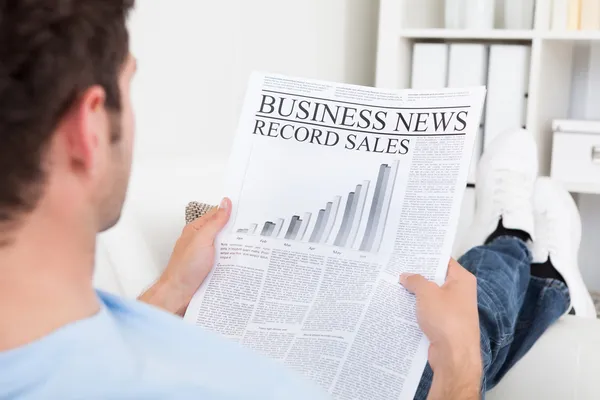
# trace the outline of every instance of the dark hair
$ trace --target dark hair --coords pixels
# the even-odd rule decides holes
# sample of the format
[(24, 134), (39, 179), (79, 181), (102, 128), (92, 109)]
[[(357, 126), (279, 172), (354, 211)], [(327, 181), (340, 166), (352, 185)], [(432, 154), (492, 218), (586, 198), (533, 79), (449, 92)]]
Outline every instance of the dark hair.
[(129, 53), (129, 40), (126, 25), (127, 15), (136, 0), (0, 0), (0, 223), (15, 221), (15, 215), (33, 210), (41, 195), (44, 178), (44, 150), (59, 121), (84, 91), (95, 85), (103, 87), (106, 93), (106, 106), (111, 111), (119, 112), (121, 108), (120, 100), (119, 75)]

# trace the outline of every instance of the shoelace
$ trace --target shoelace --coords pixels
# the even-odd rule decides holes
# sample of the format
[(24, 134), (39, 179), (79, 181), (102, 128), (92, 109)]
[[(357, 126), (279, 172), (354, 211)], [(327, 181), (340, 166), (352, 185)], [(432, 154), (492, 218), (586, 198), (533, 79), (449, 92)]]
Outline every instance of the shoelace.
[[(493, 201), (495, 209), (499, 210), (501, 214), (508, 210), (517, 210), (526, 207), (531, 207), (532, 182), (525, 176), (518, 172), (508, 169), (498, 169), (493, 179), (494, 184)], [(513, 188), (524, 188), (521, 190), (516, 190)]]

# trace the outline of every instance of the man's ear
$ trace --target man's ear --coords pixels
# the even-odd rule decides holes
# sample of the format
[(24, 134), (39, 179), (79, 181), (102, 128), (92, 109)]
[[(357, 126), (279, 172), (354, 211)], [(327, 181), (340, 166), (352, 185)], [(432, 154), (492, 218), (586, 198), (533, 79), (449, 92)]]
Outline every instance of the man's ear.
[(87, 90), (73, 106), (63, 121), (63, 133), (66, 137), (67, 152), (74, 167), (92, 173), (96, 170), (102, 148), (107, 146), (110, 134), (109, 128), (108, 114), (105, 107), (106, 94), (103, 88), (99, 86), (93, 86)]

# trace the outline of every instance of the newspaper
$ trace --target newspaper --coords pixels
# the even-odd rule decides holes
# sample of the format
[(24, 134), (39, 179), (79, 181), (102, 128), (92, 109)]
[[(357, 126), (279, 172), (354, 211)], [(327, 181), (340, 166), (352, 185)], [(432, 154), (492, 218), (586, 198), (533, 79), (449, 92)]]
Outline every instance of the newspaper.
[(250, 81), (227, 174), (226, 191), (234, 206), (229, 224), (217, 241), (217, 264), (189, 306), (185, 319), (277, 360), (318, 383), (336, 399), (413, 399), (426, 363), (429, 343), (417, 325), (414, 298), (398, 282), (401, 272), (419, 273), (439, 284), (443, 284), (459, 217), (459, 212), (485, 96), (485, 88), (414, 91), (385, 90), (256, 73)]

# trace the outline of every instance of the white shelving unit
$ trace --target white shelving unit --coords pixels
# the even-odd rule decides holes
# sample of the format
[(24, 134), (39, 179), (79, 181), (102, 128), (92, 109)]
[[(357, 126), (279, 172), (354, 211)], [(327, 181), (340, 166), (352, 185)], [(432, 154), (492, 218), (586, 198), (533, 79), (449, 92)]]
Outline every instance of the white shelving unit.
[[(547, 175), (550, 171), (552, 134), (551, 123), (552, 119), (567, 118), (569, 110), (572, 76), (572, 57), (574, 45), (581, 41), (593, 41), (600, 40), (600, 31), (570, 31), (558, 32), (549, 30), (551, 7), (550, 0), (537, 0), (536, 5), (533, 30), (516, 30), (496, 29), (483, 31), (477, 30), (443, 29), (444, 11), (444, 0), (381, 0), (376, 82), (377, 87), (406, 88), (410, 86), (412, 47), (415, 42), (460, 42), (497, 43), (515, 43), (528, 44), (532, 46), (526, 127), (536, 135), (540, 150), (540, 172)], [(501, 15), (502, 11), (500, 7), (496, 15)]]
[[(414, 42), (440, 42), (515, 43), (532, 45), (526, 126), (535, 134), (539, 145), (540, 173), (547, 176), (550, 172), (552, 137), (551, 120), (568, 118), (570, 105), (573, 67), (573, 53), (575, 46), (583, 42), (600, 40), (600, 31), (550, 31), (551, 0), (536, 0), (534, 21), (532, 30), (516, 30), (496, 29), (483, 31), (444, 29), (444, 0), (380, 0), (380, 18), (376, 76), (377, 87), (406, 88), (410, 87), (412, 62), (412, 50)], [(588, 288), (600, 293), (600, 269), (598, 265), (597, 237), (600, 233), (600, 196), (590, 195), (579, 195), (578, 199), (583, 221), (583, 237), (580, 255), (580, 264)], [(468, 227), (474, 206), (473, 190), (467, 190), (459, 233)], [(496, 15), (497, 25), (502, 26), (498, 17), (503, 13), (501, 0), (496, 0), (498, 4)], [(588, 188), (570, 187), (572, 191), (590, 192)]]
[(501, 41), (509, 43), (514, 41), (521, 42), (530, 42), (535, 39), (551, 40), (556, 41), (596, 41), (600, 40), (600, 32), (592, 31), (567, 31), (563, 32), (543, 31), (539, 32), (534, 30), (511, 30), (497, 29), (485, 31), (434, 28), (428, 29), (403, 29), (398, 32), (398, 37), (415, 40), (436, 39), (454, 41), (458, 40), (481, 41)]
[(492, 30), (486, 31), (468, 30), (431, 28), (429, 29), (403, 29), (398, 31), (398, 36), (402, 38), (416, 40), (430, 39), (453, 40), (474, 40), (478, 41), (485, 40), (503, 40), (508, 42), (513, 41), (532, 41), (534, 32), (530, 30)]

